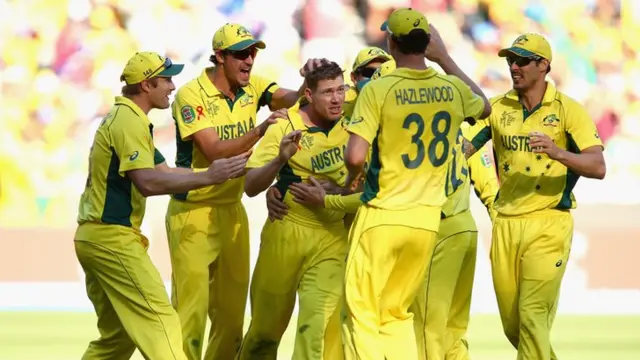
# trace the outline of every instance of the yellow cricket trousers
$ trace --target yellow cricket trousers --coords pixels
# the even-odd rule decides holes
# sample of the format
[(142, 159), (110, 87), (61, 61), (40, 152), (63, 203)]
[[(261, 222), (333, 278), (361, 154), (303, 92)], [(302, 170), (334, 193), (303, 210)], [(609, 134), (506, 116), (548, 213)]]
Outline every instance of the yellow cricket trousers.
[(209, 205), (185, 202), (171, 198), (166, 217), (166, 224), (172, 268), (172, 302), (177, 311), (182, 325), (184, 350), (190, 360), (202, 360), (203, 340), (207, 317), (212, 321), (204, 360), (220, 360), (233, 359), (241, 343), (249, 282), (250, 264), (249, 226), (245, 209), (241, 202), (225, 205)]
[[(171, 306), (162, 278), (146, 252), (148, 241), (143, 235), (133, 233), (123, 227), (121, 234), (104, 238), (97, 242), (78, 239), (74, 241), (77, 257), (86, 275), (85, 279), (88, 296), (94, 307), (98, 318), (97, 322), (100, 338), (91, 342), (83, 356), (82, 360), (118, 360), (129, 359), (137, 347), (146, 359), (155, 360), (187, 360), (181, 345), (181, 333), (179, 317)], [(87, 226), (101, 226), (96, 224)]]
[(468, 210), (459, 214), (443, 219), (440, 224), (437, 242), (431, 264), (424, 282), (410, 310), (414, 313), (414, 323), (418, 348), (418, 355), (421, 360), (464, 359), (469, 359), (467, 345), (464, 337), (468, 326), (476, 258), (477, 242), (477, 228), (471, 212)]
[(573, 233), (573, 218), (569, 211), (545, 210), (530, 214), (510, 217), (498, 215), (494, 223), (492, 243), (490, 253), (494, 286), (504, 331), (510, 342), (518, 351), (518, 360), (542, 360), (557, 359), (550, 344), (550, 332), (556, 312), (561, 283), (569, 256)]
[[(343, 286), (344, 263), (347, 250), (347, 232), (342, 222), (322, 227), (301, 225), (285, 218), (279, 221), (267, 221), (262, 231), (260, 248), (251, 283), (251, 323), (242, 345), (239, 355), (240, 360), (276, 359), (278, 347), (282, 336), (287, 327), (294, 308), (297, 291), (299, 302), (298, 321), (293, 355), (293, 359), (308, 360), (324, 359), (324, 347), (333, 348), (333, 344), (324, 344), (330, 338), (339, 341), (339, 336), (326, 336), (330, 319), (335, 313), (342, 296)], [(339, 321), (333, 321), (335, 327), (332, 331), (334, 335), (339, 332)]]
[[(412, 315), (408, 310), (424, 280), (424, 276), (432, 257), (437, 238), (437, 232), (423, 229), (397, 225), (386, 225), (389, 211), (363, 206), (359, 210), (350, 233), (349, 250), (345, 280), (346, 319), (343, 325), (343, 338), (345, 350), (345, 360), (417, 360), (418, 356)], [(439, 223), (439, 210), (433, 214), (435, 219), (428, 219), (427, 223)]]

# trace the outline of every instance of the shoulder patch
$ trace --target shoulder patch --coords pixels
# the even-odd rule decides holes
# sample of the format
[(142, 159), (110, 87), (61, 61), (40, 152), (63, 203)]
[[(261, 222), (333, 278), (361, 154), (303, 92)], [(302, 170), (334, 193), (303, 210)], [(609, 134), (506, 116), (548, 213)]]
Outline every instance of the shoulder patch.
[(490, 168), (492, 163), (491, 158), (488, 152), (486, 151), (484, 151), (481, 156), (481, 161), (483, 165), (487, 168)]
[(183, 121), (185, 124), (189, 124), (193, 122), (195, 119), (195, 113), (193, 109), (190, 105), (186, 105), (181, 108), (181, 113)]

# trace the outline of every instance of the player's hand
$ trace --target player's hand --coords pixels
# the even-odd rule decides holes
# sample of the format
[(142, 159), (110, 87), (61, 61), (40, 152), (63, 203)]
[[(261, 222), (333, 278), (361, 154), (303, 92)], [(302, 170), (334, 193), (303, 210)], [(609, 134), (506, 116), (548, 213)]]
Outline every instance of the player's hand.
[(322, 186), (326, 193), (326, 194), (333, 195), (343, 195), (346, 189), (338, 185), (331, 181), (326, 179), (322, 179), (318, 180), (314, 179), (316, 181)]
[(322, 65), (330, 63), (330, 60), (329, 60), (325, 58), (310, 58), (312, 59), (308, 59), (304, 66), (300, 68), (299, 72), (302, 77), (305, 77), (307, 73), (311, 72), (314, 69)]
[(216, 160), (212, 162), (207, 171), (211, 184), (216, 185), (221, 184), (228, 180), (242, 176), (245, 174), (245, 167), (250, 155), (252, 151), (251, 150), (232, 157)]
[(286, 163), (293, 155), (295, 155), (300, 148), (299, 142), (300, 142), (302, 135), (301, 130), (295, 130), (284, 136), (280, 143), (279, 158), (282, 163)]
[(270, 221), (282, 220), (284, 216), (288, 214), (288, 206), (281, 200), (282, 196), (278, 189), (274, 185), (268, 189), (266, 194), (266, 198), (268, 213), (268, 217)]
[(429, 60), (438, 64), (439, 64), (443, 61), (448, 57), (448, 53), (445, 45), (437, 29), (430, 23), (430, 41), (425, 52), (425, 57)]
[(348, 189), (353, 193), (362, 192), (364, 187), (364, 179), (365, 181), (364, 173), (359, 173), (353, 180), (349, 179), (347, 179)]
[(294, 183), (289, 186), (289, 190), (292, 195), (294, 201), (304, 205), (318, 207), (324, 207), (324, 199), (326, 194), (325, 190), (321, 184), (313, 176), (309, 176), (309, 183)]
[(289, 120), (287, 109), (280, 109), (275, 111), (265, 120), (261, 124), (256, 127), (258, 133), (260, 137), (264, 136), (269, 126), (277, 123), (278, 119), (282, 119)]
[(533, 153), (544, 153), (550, 158), (557, 161), (560, 156), (562, 151), (553, 141), (549, 136), (543, 133), (539, 132), (532, 132), (528, 134), (530, 138), (529, 144), (532, 149)]

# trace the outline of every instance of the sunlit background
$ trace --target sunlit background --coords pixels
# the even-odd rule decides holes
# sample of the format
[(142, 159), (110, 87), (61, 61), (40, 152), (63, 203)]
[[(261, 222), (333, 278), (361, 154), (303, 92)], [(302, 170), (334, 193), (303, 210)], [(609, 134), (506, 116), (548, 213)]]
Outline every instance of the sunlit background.
[[(83, 275), (75, 258), (72, 243), (78, 200), (86, 178), (88, 151), (97, 123), (108, 111), (121, 86), (118, 78), (128, 58), (137, 50), (154, 50), (186, 64), (184, 72), (174, 80), (178, 87), (199, 74), (208, 61), (214, 31), (226, 22), (240, 22), (268, 44), (260, 53), (253, 71), (276, 81), (282, 86), (297, 89), (301, 82), (298, 71), (302, 61), (310, 57), (326, 57), (338, 62), (348, 71), (358, 50), (367, 45), (385, 46), (379, 26), (393, 7), (410, 6), (422, 10), (439, 30), (457, 63), (491, 96), (510, 89), (507, 64), (495, 54), (523, 32), (540, 32), (548, 37), (555, 53), (550, 76), (559, 89), (586, 105), (606, 146), (607, 178), (603, 181), (581, 179), (575, 191), (578, 201), (574, 245), (564, 283), (553, 339), (561, 359), (640, 359), (640, 215), (640, 1), (594, 0), (242, 0), (0, 0), (0, 359), (79, 359), (89, 341), (97, 336), (94, 313), (84, 291)], [(515, 359), (515, 354), (501, 332), (490, 274), (487, 252), (490, 236), (488, 216), (474, 196), (473, 210), (481, 230), (472, 320), (469, 338), (473, 359)], [(170, 274), (164, 225), (167, 196), (149, 199), (143, 230), (153, 242), (149, 252), (167, 282)], [(169, 111), (152, 110), (150, 116), (155, 126), (155, 143), (173, 166), (175, 130)], [(256, 259), (260, 230), (267, 216), (263, 197), (245, 200), (252, 226), (252, 259)], [(282, 358), (290, 357), (293, 333), (288, 333), (281, 348)]]

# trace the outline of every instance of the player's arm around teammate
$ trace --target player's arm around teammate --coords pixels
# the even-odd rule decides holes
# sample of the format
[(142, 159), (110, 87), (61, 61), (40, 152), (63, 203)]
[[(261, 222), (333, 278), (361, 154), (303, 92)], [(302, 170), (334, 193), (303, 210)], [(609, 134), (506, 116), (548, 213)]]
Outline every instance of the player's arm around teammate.
[[(166, 219), (166, 227), (172, 265), (172, 300), (182, 321), (185, 351), (192, 360), (201, 358), (207, 313), (212, 323), (205, 359), (229, 359), (234, 357), (241, 342), (250, 272), (249, 245), (249, 225), (245, 209), (241, 201), (244, 181), (244, 177), (221, 185), (195, 191), (174, 194), (169, 204)], [(177, 131), (177, 166), (185, 168), (202, 168), (217, 159), (249, 151), (279, 117), (286, 116), (286, 112), (276, 112), (258, 126), (257, 113), (261, 107), (268, 106), (274, 110), (294, 103), (300, 92), (281, 88), (274, 82), (252, 73), (259, 49), (265, 49), (265, 43), (258, 40), (244, 27), (238, 24), (225, 24), (216, 31), (212, 41), (212, 53), (210, 59), (214, 66), (203, 70), (201, 74), (178, 90), (172, 109)], [(322, 61), (313, 58), (301, 70), (301, 74)]]
[[(280, 340), (289, 322), (297, 294), (299, 299), (298, 330), (293, 351), (293, 359), (318, 359), (327, 358), (328, 349), (335, 349), (334, 343), (339, 341), (339, 320), (334, 323), (335, 329), (329, 329), (330, 319), (336, 312), (342, 292), (342, 277), (346, 252), (347, 232), (342, 222), (344, 212), (306, 207), (292, 201), (291, 191), (293, 184), (305, 181), (312, 175), (344, 185), (345, 175), (342, 151), (348, 138), (342, 115), (345, 90), (343, 71), (336, 63), (329, 63), (315, 69), (306, 76), (308, 87), (305, 92), (305, 102), (289, 110), (289, 118), (271, 126), (249, 161), (244, 190), (250, 197), (266, 190), (276, 178), (276, 186), (289, 210), (280, 221), (266, 221), (261, 234), (261, 246), (251, 282), (251, 323), (240, 352), (240, 359), (275, 358)], [(337, 336), (326, 337), (331, 332)]]
[(490, 254), (494, 286), (505, 335), (518, 351), (518, 359), (556, 359), (550, 340), (550, 333), (557, 306), (561, 283), (569, 256), (573, 234), (573, 217), (569, 211), (577, 206), (572, 191), (580, 176), (602, 179), (606, 172), (602, 143), (593, 122), (582, 105), (559, 91), (544, 78), (551, 69), (552, 53), (550, 45), (542, 35), (529, 33), (518, 37), (510, 47), (501, 50), (498, 55), (506, 58), (513, 82), (513, 90), (492, 99), (493, 114), (490, 118), (477, 124), (478, 130), (468, 147), (469, 155), (492, 138), (500, 186), (494, 205), (498, 214), (494, 223)]
[(161, 277), (146, 252), (149, 240), (139, 231), (145, 210), (145, 197), (189, 190), (222, 182), (242, 175), (249, 154), (245, 153), (230, 159), (220, 159), (201, 171), (187, 174), (177, 174), (161, 170), (164, 159), (153, 143), (153, 126), (146, 115), (153, 109), (165, 109), (169, 107), (168, 95), (175, 89), (171, 77), (181, 72), (183, 66), (155, 53), (139, 52), (128, 61), (120, 79), (125, 82), (122, 96), (117, 97), (114, 106), (98, 127), (90, 152), (87, 182), (80, 201), (77, 230), (74, 239), (76, 254), (86, 276), (87, 294), (95, 309), (98, 319), (99, 339), (91, 342), (82, 359), (129, 359), (136, 347), (149, 359), (187, 359), (182, 351), (180, 322), (168, 299)]

